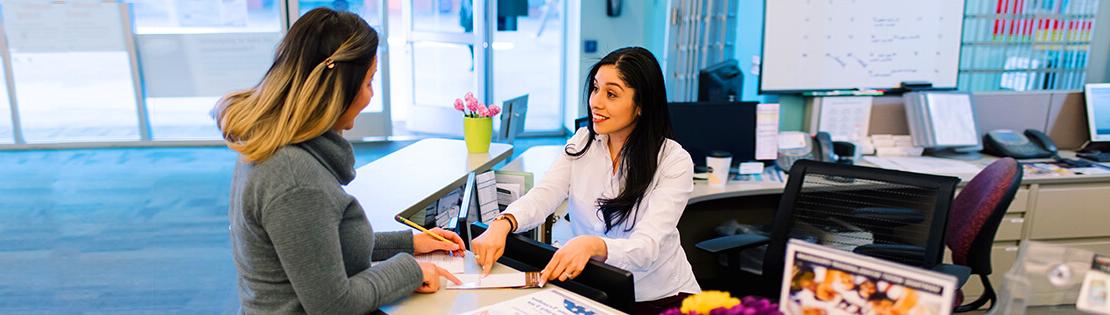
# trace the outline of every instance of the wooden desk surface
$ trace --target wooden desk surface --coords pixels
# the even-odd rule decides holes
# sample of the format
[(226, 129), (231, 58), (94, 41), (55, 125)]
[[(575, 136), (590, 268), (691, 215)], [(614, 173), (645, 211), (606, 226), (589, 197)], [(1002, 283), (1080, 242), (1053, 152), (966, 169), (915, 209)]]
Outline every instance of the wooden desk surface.
[[(554, 285), (549, 284), (542, 288), (522, 289), (493, 289), (471, 290), (442, 290), (433, 294), (415, 294), (394, 304), (388, 305), (381, 308), (382, 312), (393, 315), (399, 315), (456, 314), (471, 311), (532, 293), (550, 290), (555, 290), (572, 297), (577, 298), (585, 304), (608, 314), (624, 314), (619, 311)], [(474, 259), (472, 254), (468, 252), (466, 258), (465, 273), (478, 273), (480, 268)], [(506, 273), (516, 271), (510, 267), (497, 263), (491, 273)], [(446, 285), (446, 279), (440, 279)]]
[(512, 152), (512, 145), (492, 143), (488, 153), (468, 154), (464, 141), (445, 139), (424, 139), (410, 145), (361, 167), (356, 170), (356, 179), (346, 186), (345, 190), (359, 201), (375, 231), (391, 231), (412, 229), (394, 220), (394, 216), (400, 213), (409, 213), (419, 210), (463, 184), (469, 172), (487, 171), (494, 165), (508, 158)]

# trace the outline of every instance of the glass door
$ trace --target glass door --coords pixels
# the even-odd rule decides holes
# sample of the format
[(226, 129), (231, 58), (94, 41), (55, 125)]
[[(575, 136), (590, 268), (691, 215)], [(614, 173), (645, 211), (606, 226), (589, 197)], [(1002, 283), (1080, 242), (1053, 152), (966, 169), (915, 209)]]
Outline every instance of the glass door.
[(397, 120), (404, 122), (399, 126), (408, 132), (428, 134), (462, 136), (462, 117), (453, 107), (453, 101), (471, 91), (480, 101), (490, 103), (486, 82), (491, 82), (488, 59), (488, 30), (485, 15), (489, 0), (415, 0), (402, 2), (402, 11), (406, 33), (404, 37), (406, 53), (400, 63), (408, 65), (407, 69), (393, 78), (395, 82), (408, 85), (400, 87), (399, 91), (407, 91), (409, 102), (400, 102), (404, 104), (411, 104)]
[[(493, 34), (492, 48), (494, 76), (499, 79), (493, 84), (494, 95), (493, 101), (497, 103), (523, 95), (529, 95), (524, 130), (527, 135), (562, 135), (564, 110), (564, 85), (566, 80), (562, 75), (565, 69), (564, 0), (501, 0), (496, 3), (496, 28)], [(571, 104), (571, 109), (577, 105)]]

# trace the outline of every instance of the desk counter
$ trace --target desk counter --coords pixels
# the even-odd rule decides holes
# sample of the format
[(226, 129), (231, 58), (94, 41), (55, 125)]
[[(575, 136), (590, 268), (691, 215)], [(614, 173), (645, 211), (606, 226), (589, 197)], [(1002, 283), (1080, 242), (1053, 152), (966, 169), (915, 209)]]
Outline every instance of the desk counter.
[(356, 169), (356, 179), (344, 188), (360, 202), (375, 231), (391, 231), (412, 229), (394, 220), (394, 216), (400, 213), (412, 213), (421, 209), (464, 183), (468, 173), (488, 171), (494, 165), (508, 158), (512, 152), (512, 145), (492, 143), (488, 153), (469, 154), (463, 140), (435, 139), (424, 139)]

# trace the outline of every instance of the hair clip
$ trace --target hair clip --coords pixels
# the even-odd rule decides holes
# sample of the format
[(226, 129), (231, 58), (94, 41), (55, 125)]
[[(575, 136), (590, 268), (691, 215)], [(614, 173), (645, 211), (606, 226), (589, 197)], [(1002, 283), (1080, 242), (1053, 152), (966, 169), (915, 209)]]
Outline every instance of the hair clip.
[(324, 62), (327, 68), (330, 69), (334, 68), (335, 65), (333, 60), (330, 58), (326, 58)]

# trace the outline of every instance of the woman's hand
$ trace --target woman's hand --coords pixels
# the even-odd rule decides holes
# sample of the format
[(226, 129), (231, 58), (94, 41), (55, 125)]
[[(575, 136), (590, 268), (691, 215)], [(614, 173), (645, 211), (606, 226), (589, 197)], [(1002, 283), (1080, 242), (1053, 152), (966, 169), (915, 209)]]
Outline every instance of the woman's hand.
[(432, 263), (423, 262), (419, 262), (419, 264), (423, 274), (423, 281), (421, 286), (414, 291), (418, 293), (436, 293), (440, 288), (440, 276), (445, 277), (457, 285), (461, 285), (463, 283), (456, 276)]
[(465, 246), (462, 240), (456, 233), (439, 228), (435, 228), (428, 231), (446, 239), (454, 243), (446, 243), (426, 233), (418, 233), (413, 236), (413, 242), (414, 254), (419, 255), (429, 253), (436, 251), (443, 251), (451, 253), (454, 256), (463, 257), (465, 254)]
[(569, 241), (555, 253), (551, 260), (542, 272), (540, 277), (541, 285), (550, 280), (554, 280), (565, 281), (574, 278), (580, 274), (589, 260), (593, 257), (603, 260), (607, 257), (607, 247), (605, 243), (601, 238), (594, 236), (581, 236), (573, 238)]
[(507, 236), (511, 228), (511, 224), (506, 220), (496, 220), (491, 222), (488, 229), (478, 237), (471, 241), (471, 248), (477, 262), (482, 268), (482, 275), (484, 276), (490, 273), (492, 265), (503, 255)]

